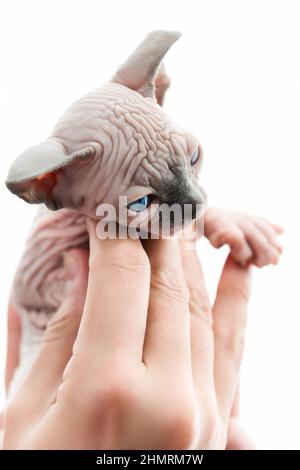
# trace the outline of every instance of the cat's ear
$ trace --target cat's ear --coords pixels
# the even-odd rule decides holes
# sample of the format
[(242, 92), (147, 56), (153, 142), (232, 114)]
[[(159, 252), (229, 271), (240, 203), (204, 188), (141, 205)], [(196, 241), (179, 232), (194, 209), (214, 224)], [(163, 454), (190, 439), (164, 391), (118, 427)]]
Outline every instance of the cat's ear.
[(51, 209), (57, 209), (61, 207), (61, 202), (55, 198), (53, 191), (59, 177), (59, 173), (69, 166), (76, 164), (76, 162), (88, 159), (94, 156), (95, 150), (91, 147), (87, 147), (68, 155), (64, 146), (59, 142), (53, 139), (49, 139), (41, 143), (31, 147), (19, 156), (13, 163), (9, 171), (6, 181), (6, 185), (10, 191), (27, 202), (32, 204), (45, 203)]
[(133, 90), (137, 91), (145, 97), (156, 98), (159, 104), (163, 104), (165, 92), (170, 84), (170, 80), (165, 71), (162, 61), (169, 48), (179, 39), (182, 33), (170, 31), (153, 31), (147, 35), (144, 40), (130, 56), (122, 66), (121, 65), (114, 76), (111, 81), (124, 85)]
[(155, 96), (157, 103), (161, 106), (163, 106), (165, 97), (165, 94), (171, 83), (170, 77), (167, 75), (164, 64), (162, 63), (155, 77), (154, 84), (154, 88)]

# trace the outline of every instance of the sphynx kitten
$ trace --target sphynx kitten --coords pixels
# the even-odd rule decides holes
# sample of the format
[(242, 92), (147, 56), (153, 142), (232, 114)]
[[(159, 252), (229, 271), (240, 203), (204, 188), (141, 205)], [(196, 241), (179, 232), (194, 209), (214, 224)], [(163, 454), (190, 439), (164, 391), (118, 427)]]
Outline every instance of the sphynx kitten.
[[(48, 321), (61, 304), (64, 294), (63, 253), (74, 247), (87, 244), (88, 238), (85, 223), (86, 216), (97, 218), (97, 208), (105, 202), (117, 206), (119, 195), (128, 196), (128, 215), (132, 218), (151, 213), (151, 204), (154, 200), (166, 204), (191, 204), (194, 209), (205, 202), (205, 196), (197, 181), (197, 176), (202, 160), (201, 149), (197, 138), (174, 123), (165, 113), (162, 108), (165, 93), (170, 83), (162, 62), (167, 51), (180, 36), (178, 32), (155, 31), (150, 33), (119, 69), (109, 82), (75, 102), (59, 120), (49, 138), (43, 142), (28, 149), (12, 163), (6, 183), (8, 188), (15, 194), (30, 203), (44, 203), (37, 217), (14, 281), (11, 299), (11, 310), (19, 315), (22, 330), (18, 358), (14, 360), (15, 371), (10, 386), (12, 393), (33, 360)], [(204, 234), (216, 248), (228, 243), (234, 260), (244, 264), (251, 261), (258, 266), (277, 263), (281, 250), (276, 238), (280, 231), (279, 227), (260, 218), (213, 208), (208, 208), (205, 213)], [(192, 213), (192, 217), (198, 216), (196, 208)]]

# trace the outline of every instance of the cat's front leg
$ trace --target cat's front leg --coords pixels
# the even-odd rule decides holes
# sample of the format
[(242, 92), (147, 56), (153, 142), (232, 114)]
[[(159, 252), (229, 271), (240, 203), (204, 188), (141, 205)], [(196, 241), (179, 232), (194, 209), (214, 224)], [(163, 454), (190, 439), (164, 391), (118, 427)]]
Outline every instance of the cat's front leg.
[(208, 208), (204, 215), (204, 234), (213, 246), (218, 248), (224, 245), (228, 245), (232, 256), (235, 260), (243, 265), (251, 262), (258, 267), (262, 267), (269, 264), (277, 264), (280, 256), (282, 252), (282, 248), (276, 237), (283, 232), (283, 228), (260, 217), (238, 212), (231, 211), (218, 208)]

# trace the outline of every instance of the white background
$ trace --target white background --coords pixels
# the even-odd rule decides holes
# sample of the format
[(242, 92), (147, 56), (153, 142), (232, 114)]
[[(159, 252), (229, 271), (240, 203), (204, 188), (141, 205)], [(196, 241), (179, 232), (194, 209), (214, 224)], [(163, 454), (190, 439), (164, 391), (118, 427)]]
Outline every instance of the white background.
[[(46, 137), (57, 119), (69, 104), (84, 93), (106, 81), (147, 32), (153, 29), (174, 29), (183, 31), (183, 36), (166, 57), (166, 66), (174, 81), (166, 102), (166, 110), (174, 119), (200, 137), (205, 154), (202, 182), (208, 192), (211, 204), (258, 213), (284, 225), (284, 255), (279, 266), (255, 270), (245, 358), (242, 375), (242, 421), (261, 448), (300, 448), (300, 385), (299, 368), (300, 352), (299, 265), (300, 95), (300, 3), (296, 1), (257, 0), (131, 1), (82, 1), (68, 0), (20, 1), (9, 0), (1, 2), (0, 21), (1, 68), (0, 112), (1, 126), (0, 194), (1, 202), (1, 236), (0, 251), (1, 269), (0, 372), (3, 376), (6, 341), (6, 311), (11, 283), (35, 209), (10, 194), (3, 184), (10, 162), (26, 147)], [(213, 291), (226, 250), (216, 252), (203, 241), (201, 250), (209, 287)], [(0, 404), (4, 404), (4, 393), (1, 385)]]

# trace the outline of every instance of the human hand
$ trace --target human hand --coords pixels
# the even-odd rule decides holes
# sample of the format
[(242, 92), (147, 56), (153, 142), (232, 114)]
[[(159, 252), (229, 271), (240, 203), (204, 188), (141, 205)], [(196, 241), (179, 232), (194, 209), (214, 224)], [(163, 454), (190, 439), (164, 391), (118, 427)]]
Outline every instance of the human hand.
[[(207, 431), (208, 437), (205, 441), (201, 435), (198, 441), (198, 448), (233, 449), (255, 449), (254, 443), (241, 426), (239, 420), (239, 373), (243, 355), (248, 300), (250, 295), (250, 268), (240, 266), (229, 256), (226, 261), (220, 279), (214, 304), (211, 306), (205, 284), (202, 268), (197, 253), (195, 243), (194, 248), (190, 243), (187, 251), (185, 243), (181, 241), (181, 253), (184, 272), (190, 295), (191, 348), (195, 356), (199, 355), (199, 360), (195, 359), (194, 363), (199, 365), (194, 374), (199, 406), (199, 410), (203, 409), (202, 416), (207, 416)], [(203, 423), (200, 419), (199, 427), (203, 429)]]
[[(87, 281), (87, 255), (76, 249), (66, 265), (71, 284), (64, 303), (48, 327), (40, 352), (31, 370), (6, 411), (4, 448), (51, 449), (63, 448), (98, 449), (143, 448), (149, 449), (224, 448), (226, 444), (226, 431), (237, 384), (245, 322), (245, 312), (248, 295), (248, 269), (239, 267), (229, 260), (224, 268), (214, 309), (210, 309), (201, 273), (195, 256), (180, 250), (177, 240), (157, 240), (148, 243), (146, 255), (139, 241), (127, 240), (97, 240), (94, 224), (90, 228), (90, 270), (88, 287), (83, 316), (81, 320)], [(212, 330), (212, 315), (215, 325)]]

